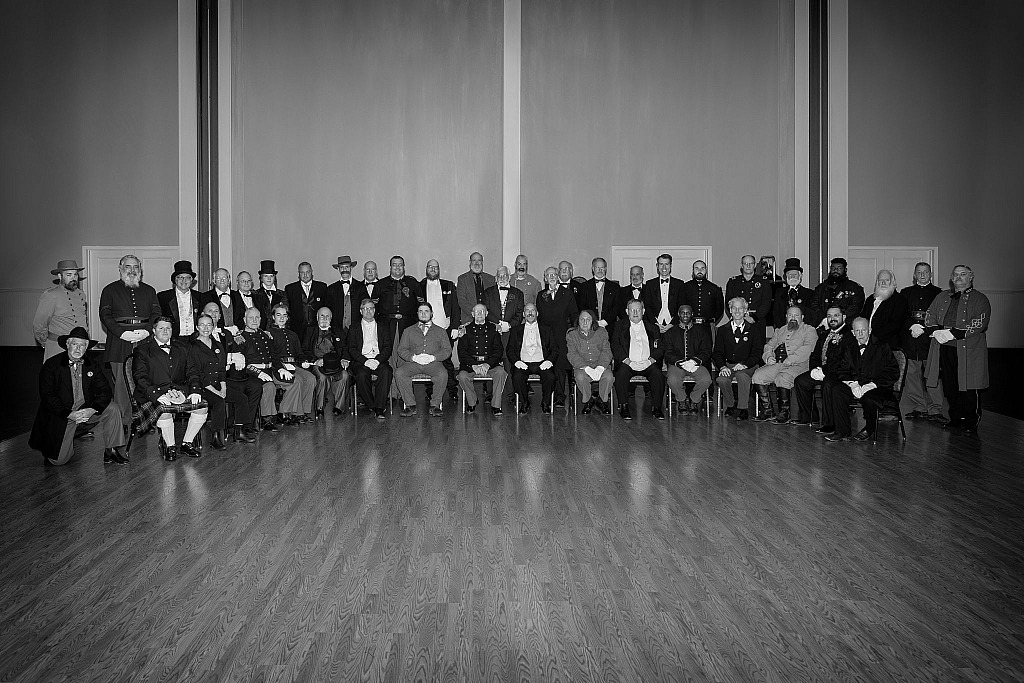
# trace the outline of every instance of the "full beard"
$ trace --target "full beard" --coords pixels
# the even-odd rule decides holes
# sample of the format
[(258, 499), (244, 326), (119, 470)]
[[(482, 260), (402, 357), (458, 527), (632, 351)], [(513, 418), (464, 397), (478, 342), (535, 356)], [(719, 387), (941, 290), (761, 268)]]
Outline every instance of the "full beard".
[(833, 274), (830, 274), (826, 280), (827, 286), (833, 287), (837, 286), (841, 284), (846, 280), (846, 276)]
[(787, 324), (787, 329), (790, 331), (795, 331), (799, 329), (800, 322), (796, 321), (789, 321)]
[(893, 294), (894, 289), (890, 287), (880, 287), (876, 286), (874, 293), (875, 298), (883, 301), (889, 298)]
[(141, 280), (137, 277), (126, 276), (121, 278), (123, 283), (130, 288), (138, 288)]
[(705, 274), (701, 273), (694, 275), (694, 279), (698, 281), (702, 281), (705, 280), (706, 276)]
[(76, 280), (72, 280), (72, 281), (65, 283), (64, 286), (67, 290), (72, 291), (76, 291), (79, 287), (79, 282)]

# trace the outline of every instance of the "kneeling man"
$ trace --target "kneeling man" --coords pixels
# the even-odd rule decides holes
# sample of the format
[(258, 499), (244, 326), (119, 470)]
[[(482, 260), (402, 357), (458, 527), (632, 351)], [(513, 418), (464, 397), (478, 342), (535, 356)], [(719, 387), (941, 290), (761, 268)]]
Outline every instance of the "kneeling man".
[(75, 327), (68, 334), (57, 336), (57, 345), (65, 351), (52, 356), (43, 364), (39, 380), (40, 403), (29, 441), (29, 446), (42, 452), (45, 461), (52, 465), (64, 465), (75, 454), (73, 441), (77, 432), (98, 428), (104, 440), (104, 463), (123, 464), (129, 463), (124, 448), (124, 433), (121, 425), (120, 408), (112, 399), (113, 393), (99, 363), (86, 357), (86, 351), (98, 342), (91, 341), (84, 327)]

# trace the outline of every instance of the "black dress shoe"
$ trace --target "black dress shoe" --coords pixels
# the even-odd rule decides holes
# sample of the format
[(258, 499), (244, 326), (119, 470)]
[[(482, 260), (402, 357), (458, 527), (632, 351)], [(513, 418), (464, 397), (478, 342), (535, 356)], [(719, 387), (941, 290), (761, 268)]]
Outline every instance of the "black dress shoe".
[(554, 407), (557, 408), (562, 409), (560, 408), (565, 408), (565, 399), (563, 398), (556, 398), (554, 403)]
[(315, 422), (315, 417), (311, 414), (309, 413), (298, 416), (298, 424), (307, 424)]
[(227, 447), (224, 441), (223, 432), (220, 430), (215, 430), (212, 437), (211, 445), (213, 449), (222, 451), (227, 449)]
[(541, 412), (545, 414), (549, 414), (552, 413), (552, 407), (548, 404), (546, 404), (542, 403), (541, 408)]
[(332, 412), (334, 416), (339, 416), (345, 413), (344, 412), (344, 411), (336, 407), (332, 409)]
[(382, 409), (376, 409), (373, 411), (376, 419), (382, 420), (386, 418), (386, 414), (384, 410)]
[(256, 437), (255, 439), (256, 432), (247, 427), (235, 427), (234, 439), (237, 443), (239, 441), (245, 443), (256, 443)]
[(856, 434), (852, 438), (853, 440), (860, 441), (864, 441), (873, 440), (874, 434), (870, 432), (869, 433), (866, 429), (862, 429)]
[(277, 426), (276, 421), (272, 418), (264, 418), (262, 425), (262, 430), (270, 432), (278, 432), (280, 428)]
[(736, 419), (738, 421), (745, 421), (749, 419), (749, 414), (748, 409), (740, 409), (737, 414)]
[(440, 406), (430, 406), (428, 413), (429, 416), (434, 417), (443, 416), (444, 414), (443, 408)]
[(850, 441), (851, 437), (847, 435), (841, 435), (832, 433), (826, 436), (824, 441), (833, 442), (841, 442)]
[(734, 407), (727, 407), (724, 412), (724, 416), (727, 417), (734, 415), (736, 412), (736, 408)]
[(476, 405), (467, 405), (465, 409), (466, 414), (471, 414), (475, 412)]
[(123, 446), (119, 447), (113, 448), (108, 448), (104, 450), (104, 464), (112, 464), (121, 465), (128, 464), (129, 460), (117, 450), (119, 449), (123, 449)]
[(620, 415), (621, 419), (626, 420), (633, 420), (632, 411), (627, 403), (620, 408)]
[(801, 419), (792, 419), (785, 423), (790, 426), (803, 427), (808, 427), (812, 424), (809, 420)]
[(519, 414), (526, 414), (530, 412), (531, 408), (531, 402), (527, 400), (521, 402), (518, 410)]
[(496, 417), (503, 415), (503, 412), (501, 408), (492, 406), (491, 411), (492, 409), (492, 414)]
[(665, 420), (666, 416), (660, 407), (656, 407), (652, 409), (652, 416), (656, 419), (661, 420)]
[[(326, 412), (322, 409), (315, 409), (314, 419), (319, 419), (324, 417), (325, 413)], [(333, 409), (337, 411), (337, 408)]]
[(592, 411), (593, 407), (593, 401), (588, 401), (583, 404), (581, 410), (581, 414), (587, 415)]
[(193, 443), (189, 442), (182, 442), (179, 447), (179, 450), (186, 455), (193, 458), (197, 458), (201, 456), (201, 451), (196, 448)]
[(410, 406), (406, 405), (401, 411), (401, 416), (405, 417), (412, 416), (416, 415), (416, 406), (414, 405)]
[(815, 433), (825, 435), (835, 434), (835, 427), (830, 425), (823, 425), (815, 431)]
[(925, 417), (927, 417), (927, 414), (917, 410), (913, 410), (905, 414), (904, 417), (907, 419), (915, 419)]
[(611, 415), (611, 400), (607, 401), (603, 401), (601, 404), (601, 408), (602, 414), (607, 415)]
[(163, 459), (166, 461), (175, 461), (178, 456), (178, 451), (176, 446), (168, 446), (164, 448)]

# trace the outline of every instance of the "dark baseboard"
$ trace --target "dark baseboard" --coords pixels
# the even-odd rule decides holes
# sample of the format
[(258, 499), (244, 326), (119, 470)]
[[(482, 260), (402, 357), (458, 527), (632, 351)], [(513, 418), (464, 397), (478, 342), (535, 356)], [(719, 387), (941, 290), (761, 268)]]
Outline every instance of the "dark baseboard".
[[(30, 431), (39, 404), (38, 387), (38, 376), (41, 368), (43, 352), (41, 348), (28, 347), (0, 346), (0, 367), (4, 368), (6, 390), (0, 393), (0, 441)], [(1013, 384), (1013, 378), (1019, 376), (1019, 369), (1024, 366), (1024, 348), (997, 348), (989, 350), (990, 378), (990, 388), (982, 393), (981, 400), (984, 410), (1024, 420), (1024, 403), (1015, 392), (1021, 389)]]

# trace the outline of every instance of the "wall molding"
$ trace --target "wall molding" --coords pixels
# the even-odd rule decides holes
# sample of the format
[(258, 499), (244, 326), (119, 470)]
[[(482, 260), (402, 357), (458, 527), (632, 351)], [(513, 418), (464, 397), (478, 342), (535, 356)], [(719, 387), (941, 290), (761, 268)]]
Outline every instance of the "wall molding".
[(198, 266), (199, 171), (197, 50), (198, 12), (197, 0), (178, 0), (178, 211), (179, 233), (178, 257), (188, 259)]
[(169, 276), (173, 271), (173, 265), (180, 257), (179, 245), (166, 246), (82, 246), (83, 264), (90, 275), (85, 282), (84, 290), (88, 303), (89, 330), (91, 338), (100, 341), (105, 341), (106, 335), (99, 320), (98, 311), (101, 292), (106, 285), (118, 278), (118, 263), (123, 256), (129, 254), (137, 256), (142, 263), (143, 273), (143, 281), (159, 291), (172, 287)]
[(712, 246), (612, 246), (608, 257), (609, 277), (625, 285), (629, 280), (629, 269), (634, 265), (640, 265), (644, 267), (645, 280), (657, 276), (655, 268), (657, 256), (663, 253), (667, 253), (673, 256), (673, 275), (685, 281), (691, 278), (693, 261), (702, 260), (708, 265), (708, 279), (713, 281)]

